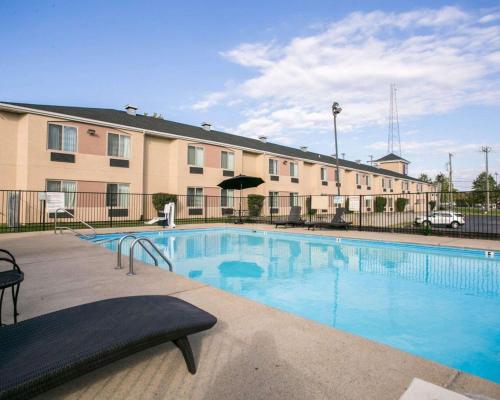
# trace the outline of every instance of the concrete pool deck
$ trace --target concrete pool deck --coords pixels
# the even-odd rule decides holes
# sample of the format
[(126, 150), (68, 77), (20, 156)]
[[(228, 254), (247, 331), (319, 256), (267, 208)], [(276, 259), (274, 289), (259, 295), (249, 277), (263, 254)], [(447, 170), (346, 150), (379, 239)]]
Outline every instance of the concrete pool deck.
[[(399, 399), (415, 377), (472, 397), (485, 396), (500, 400), (500, 385), (441, 365), (366, 339), (277, 310), (146, 264), (135, 262), (136, 277), (128, 277), (125, 270), (115, 270), (116, 253), (79, 239), (68, 233), (56, 236), (50, 232), (32, 232), (24, 234), (0, 234), (0, 247), (13, 251), (26, 276), (20, 292), (19, 307), (21, 320), (52, 311), (105, 298), (145, 294), (170, 294), (195, 304), (218, 317), (219, 322), (212, 330), (191, 337), (199, 372), (193, 376), (188, 373), (180, 353), (172, 344), (167, 343), (136, 354), (93, 372), (41, 395), (40, 399), (229, 399)], [(316, 231), (310, 233), (429, 244), (478, 248), (500, 251), (500, 243), (492, 241), (364, 232)], [(11, 323), (11, 303), (7, 292), (4, 301), (4, 322)], [(125, 228), (101, 232), (151, 230), (147, 229)], [(260, 225), (244, 225), (245, 228), (275, 229)], [(281, 230), (285, 232), (303, 232), (302, 228)], [(191, 224), (178, 229), (198, 227)]]

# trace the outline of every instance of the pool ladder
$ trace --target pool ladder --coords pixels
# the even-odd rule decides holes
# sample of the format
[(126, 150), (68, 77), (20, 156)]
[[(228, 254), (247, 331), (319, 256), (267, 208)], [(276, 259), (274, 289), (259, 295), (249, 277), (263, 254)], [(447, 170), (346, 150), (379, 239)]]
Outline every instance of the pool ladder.
[(117, 265), (114, 269), (122, 269), (122, 245), (124, 240), (128, 238), (135, 239), (130, 246), (129, 255), (129, 271), (126, 275), (131, 276), (137, 275), (136, 274), (133, 269), (134, 263), (134, 258), (133, 256), (135, 247), (138, 243), (150, 257), (154, 260), (155, 266), (158, 266), (158, 258), (145, 246), (143, 242), (147, 242), (151, 247), (167, 264), (171, 273), (173, 270), (173, 265), (169, 258), (165, 256), (157, 246), (149, 239), (145, 237), (139, 237), (139, 238), (132, 234), (127, 234), (119, 239), (118, 245), (117, 258)]
[[(96, 232), (94, 228), (86, 222), (80, 219), (75, 217), (71, 212), (64, 208), (59, 208), (55, 211), (54, 218), (54, 233), (57, 234), (58, 229), (60, 234), (64, 230), (68, 230), (79, 236), (83, 237), (87, 239), (94, 239), (96, 236)], [(65, 226), (58, 226), (58, 213), (66, 214), (68, 215), (82, 224), (92, 231), (91, 235), (84, 234), (77, 231), (69, 227)]]

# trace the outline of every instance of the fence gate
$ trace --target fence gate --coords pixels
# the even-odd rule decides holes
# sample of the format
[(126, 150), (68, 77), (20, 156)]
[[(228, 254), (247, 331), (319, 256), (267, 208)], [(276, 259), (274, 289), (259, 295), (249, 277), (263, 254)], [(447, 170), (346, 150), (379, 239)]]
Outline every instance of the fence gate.
[(20, 192), (8, 192), (7, 200), (8, 204), (7, 213), (7, 226), (10, 228), (15, 228), (19, 227), (20, 219)]

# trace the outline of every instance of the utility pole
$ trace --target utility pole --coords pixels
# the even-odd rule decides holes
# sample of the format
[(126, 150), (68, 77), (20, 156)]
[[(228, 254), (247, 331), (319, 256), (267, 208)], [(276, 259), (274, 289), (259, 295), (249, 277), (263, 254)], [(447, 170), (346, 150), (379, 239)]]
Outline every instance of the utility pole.
[(450, 152), (449, 155), (448, 169), (449, 175), (449, 193), (450, 193), (449, 197), (450, 207), (452, 206), (453, 200), (453, 178), (452, 161), (453, 153)]
[(372, 167), (373, 165), (373, 155), (369, 155), (370, 159), (369, 163)]
[(336, 173), (337, 177), (336, 181), (337, 191), (337, 195), (340, 196), (340, 179), (338, 150), (337, 129), (336, 120), (337, 116), (342, 110), (342, 109), (337, 102), (334, 102), (332, 106), (332, 112), (334, 119), (334, 130), (335, 144), (336, 166)]
[(487, 146), (480, 147), (482, 152), (485, 153), (485, 162), (486, 182), (486, 211), (489, 212), (490, 208), (490, 204), (489, 183), (489, 176), (488, 155), (490, 151), (491, 153), (491, 147)]

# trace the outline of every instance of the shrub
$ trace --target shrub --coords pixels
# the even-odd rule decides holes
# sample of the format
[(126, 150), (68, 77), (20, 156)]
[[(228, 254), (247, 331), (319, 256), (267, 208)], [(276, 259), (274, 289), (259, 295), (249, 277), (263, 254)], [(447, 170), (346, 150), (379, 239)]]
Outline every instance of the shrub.
[(396, 201), (396, 208), (397, 212), (402, 212), (404, 211), (406, 206), (408, 203), (408, 199), (404, 198), (397, 198)]
[(249, 216), (253, 217), (257, 217), (260, 216), (263, 206), (265, 197), (261, 195), (255, 194), (249, 194), (247, 197), (248, 204), (248, 208)]
[(387, 203), (387, 199), (385, 197), (377, 196), (375, 199), (375, 212), (383, 212), (385, 209)]
[(158, 211), (163, 211), (165, 203), (171, 203), (169, 202), (177, 203), (177, 195), (173, 194), (163, 193), (156, 193), (152, 195), (152, 200), (154, 208)]
[(312, 197), (310, 196), (309, 195), (306, 199), (306, 208), (307, 214), (308, 216), (312, 216), (316, 215), (317, 211), (318, 210), (314, 209), (311, 208), (312, 204)]
[(433, 211), (435, 209), (436, 205), (436, 201), (432, 200), (430, 202), (429, 200), (430, 211)]

